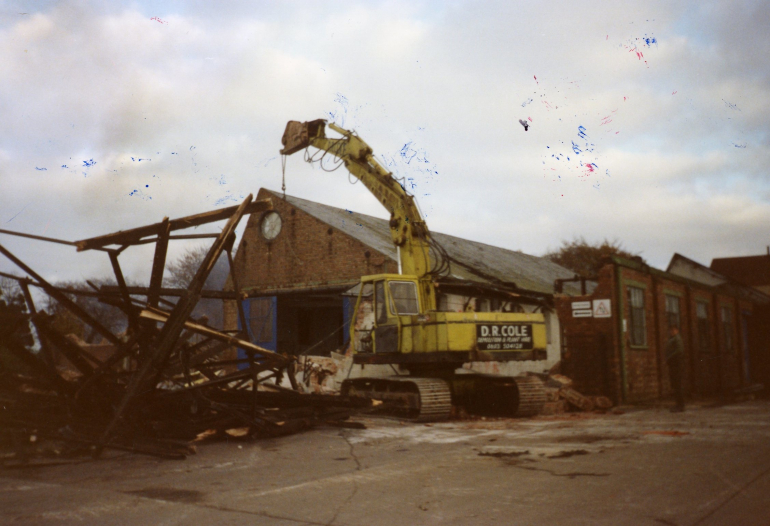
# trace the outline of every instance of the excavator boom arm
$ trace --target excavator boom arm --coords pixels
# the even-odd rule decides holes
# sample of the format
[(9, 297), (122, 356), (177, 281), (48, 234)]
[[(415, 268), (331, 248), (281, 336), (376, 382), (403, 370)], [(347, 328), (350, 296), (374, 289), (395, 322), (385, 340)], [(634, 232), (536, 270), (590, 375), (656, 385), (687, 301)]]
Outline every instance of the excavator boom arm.
[(282, 141), (284, 147), (280, 152), (285, 155), (290, 155), (310, 146), (329, 153), (343, 162), (350, 173), (363, 183), (366, 187), (391, 214), (389, 225), (394, 244), (399, 247), (403, 273), (427, 279), (431, 268), (429, 245), (429, 233), (412, 196), (408, 194), (398, 181), (374, 158), (372, 149), (361, 139), (353, 133), (332, 123), (328, 123), (328, 127), (341, 134), (342, 138), (327, 138), (325, 134), (326, 120), (316, 120), (307, 122), (290, 121), (287, 125)]

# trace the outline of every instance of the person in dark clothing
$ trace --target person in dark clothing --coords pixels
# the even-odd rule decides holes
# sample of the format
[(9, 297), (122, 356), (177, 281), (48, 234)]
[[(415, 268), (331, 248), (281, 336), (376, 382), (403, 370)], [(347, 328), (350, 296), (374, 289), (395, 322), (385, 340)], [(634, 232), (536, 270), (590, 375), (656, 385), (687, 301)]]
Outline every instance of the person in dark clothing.
[(680, 412), (684, 411), (685, 407), (683, 390), (684, 356), (683, 342), (677, 326), (671, 326), (669, 330), (670, 337), (666, 344), (666, 361), (668, 366), (671, 385), (674, 394), (676, 405), (670, 410), (673, 412)]

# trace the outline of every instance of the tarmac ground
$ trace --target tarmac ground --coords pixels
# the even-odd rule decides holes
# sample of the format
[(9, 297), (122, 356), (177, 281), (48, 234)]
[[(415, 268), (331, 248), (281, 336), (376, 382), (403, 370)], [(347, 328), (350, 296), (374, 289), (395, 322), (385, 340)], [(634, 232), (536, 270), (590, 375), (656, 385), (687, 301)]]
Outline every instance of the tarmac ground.
[(623, 408), (623, 414), (573, 414), (525, 419), (460, 420), (434, 424), (410, 424), (386, 419), (362, 418), (367, 430), (324, 428), (270, 440), (219, 442), (199, 445), (198, 453), (181, 462), (117, 452), (106, 453), (99, 461), (85, 459), (69, 465), (0, 469), (0, 524), (127, 524), (382, 525), (465, 524), (616, 525), (770, 525), (770, 401), (760, 400), (726, 405), (693, 405), (683, 413), (670, 413), (667, 408)]

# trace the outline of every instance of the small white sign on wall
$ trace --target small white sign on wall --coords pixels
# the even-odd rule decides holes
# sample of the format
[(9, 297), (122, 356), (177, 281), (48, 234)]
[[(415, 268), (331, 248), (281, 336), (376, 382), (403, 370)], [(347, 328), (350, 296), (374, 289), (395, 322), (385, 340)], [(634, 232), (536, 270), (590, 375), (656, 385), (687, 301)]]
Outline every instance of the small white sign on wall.
[(598, 299), (593, 301), (593, 317), (598, 318), (607, 318), (611, 317), (611, 299)]
[(576, 310), (591, 309), (591, 302), (589, 301), (579, 301), (575, 302), (571, 302), (573, 303), (571, 305), (573, 310)]

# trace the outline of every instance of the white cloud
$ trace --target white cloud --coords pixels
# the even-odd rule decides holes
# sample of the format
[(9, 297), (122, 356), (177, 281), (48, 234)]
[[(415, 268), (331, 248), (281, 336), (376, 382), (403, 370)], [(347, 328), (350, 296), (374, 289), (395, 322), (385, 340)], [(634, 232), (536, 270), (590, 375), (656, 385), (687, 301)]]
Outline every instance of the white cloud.
[[(425, 3), (269, 4), (233, 3), (215, 7), (207, 3), (121, 4), (95, 2), (90, 4), (58, 3), (21, 16), (8, 9), (0, 15), (0, 112), (0, 218), (1, 226), (73, 240), (236, 203), (262, 186), (280, 189), (280, 138), (287, 119), (331, 118), (357, 130), (399, 176), (409, 176), (432, 229), (538, 254), (579, 234), (591, 240), (616, 239), (663, 267), (674, 250), (700, 259), (759, 251), (765, 244), (770, 194), (765, 168), (770, 160), (767, 44), (763, 36), (768, 8), (761, 2), (710, 3), (698, 8), (683, 2), (597, 4), (585, 2), (508, 3)], [(362, 187), (346, 185), (346, 175), (309, 169), (297, 155), (288, 162), (287, 181), (289, 194), (382, 216), (384, 212)], [(105, 262), (63, 266), (21, 242), (12, 245), (52, 275), (110, 271)], [(128, 270), (146, 278), (150, 267), (139, 252), (125, 259)], [(406, 144), (428, 163), (407, 163), (399, 154)], [(532, 118), (526, 133), (517, 121)]]

